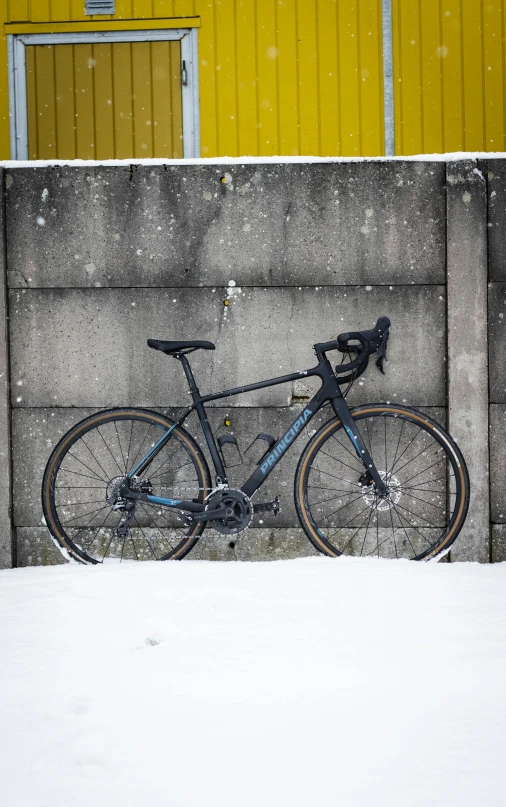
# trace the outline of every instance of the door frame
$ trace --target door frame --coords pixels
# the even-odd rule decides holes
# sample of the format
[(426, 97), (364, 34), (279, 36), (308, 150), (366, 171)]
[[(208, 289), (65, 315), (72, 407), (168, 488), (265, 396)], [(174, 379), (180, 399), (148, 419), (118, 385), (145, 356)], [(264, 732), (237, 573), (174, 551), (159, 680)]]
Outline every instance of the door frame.
[(187, 81), (182, 87), (183, 153), (185, 159), (200, 157), (200, 127), (198, 73), (198, 28), (182, 29), (168, 29), (50, 33), (16, 34), (8, 35), (9, 110), (10, 116), (10, 147), (12, 160), (28, 160), (28, 124), (26, 66), (26, 45), (49, 45), (153, 41), (170, 41), (179, 40), (181, 44), (181, 60), (185, 62)]

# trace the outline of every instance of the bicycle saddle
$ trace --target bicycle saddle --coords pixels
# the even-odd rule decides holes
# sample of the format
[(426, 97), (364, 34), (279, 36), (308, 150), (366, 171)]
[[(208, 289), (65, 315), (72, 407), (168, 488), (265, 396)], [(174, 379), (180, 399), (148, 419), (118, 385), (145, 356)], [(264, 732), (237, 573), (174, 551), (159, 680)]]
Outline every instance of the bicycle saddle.
[(168, 355), (184, 350), (203, 348), (201, 349), (214, 350), (216, 345), (208, 341), (201, 341), (197, 340), (187, 341), (165, 341), (153, 339), (148, 339), (147, 342), (148, 346), (152, 348), (160, 351)]

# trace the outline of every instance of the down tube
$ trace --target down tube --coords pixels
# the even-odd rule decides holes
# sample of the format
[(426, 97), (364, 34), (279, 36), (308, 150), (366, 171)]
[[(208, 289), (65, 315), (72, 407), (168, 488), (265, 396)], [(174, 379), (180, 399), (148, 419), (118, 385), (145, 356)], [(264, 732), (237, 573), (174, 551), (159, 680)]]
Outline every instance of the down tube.
[(261, 464), (246, 481), (242, 487), (242, 491), (250, 498), (256, 492), (279, 461), (301, 433), (304, 428), (321, 406), (321, 402), (317, 394), (307, 405), (302, 412), (277, 442), (267, 456), (263, 459)]

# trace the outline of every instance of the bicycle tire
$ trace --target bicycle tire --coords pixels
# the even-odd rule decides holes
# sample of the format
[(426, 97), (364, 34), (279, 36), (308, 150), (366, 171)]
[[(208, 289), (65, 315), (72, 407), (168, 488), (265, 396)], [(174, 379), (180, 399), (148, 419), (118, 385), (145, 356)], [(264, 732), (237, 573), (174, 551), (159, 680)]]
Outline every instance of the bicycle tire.
[[(118, 408), (93, 414), (78, 423), (63, 436), (51, 454), (45, 469), (42, 485), (42, 505), (46, 524), (54, 541), (72, 559), (85, 564), (96, 564), (106, 560), (181, 559), (194, 547), (206, 525), (204, 521), (188, 527), (179, 511), (141, 502), (136, 507), (127, 538), (119, 538), (116, 530), (124, 513), (114, 510), (106, 502), (112, 488), (175, 421), (163, 415), (144, 409)], [(154, 494), (172, 498), (183, 498), (203, 502), (210, 489), (210, 474), (206, 460), (195, 440), (179, 425), (174, 430), (169, 441), (155, 458), (140, 482), (152, 488)], [(100, 517), (87, 509), (90, 505), (98, 509)], [(172, 461), (176, 458), (185, 460), (180, 466)], [(184, 478), (191, 473), (191, 479)]]
[[(307, 445), (299, 460), (295, 480), (295, 504), (300, 523), (307, 537), (321, 553), (334, 557), (342, 555), (376, 555), (380, 557), (401, 557), (413, 560), (430, 560), (449, 550), (463, 526), (469, 505), (470, 485), (465, 461), (456, 443), (441, 425), (423, 413), (409, 407), (372, 404), (350, 410), (378, 471), (388, 483), (388, 498), (380, 499), (374, 492), (365, 468), (356, 454), (339, 418), (333, 418), (322, 426)], [(312, 488), (318, 488), (326, 498), (311, 502)], [(416, 471), (410, 479), (400, 472), (414, 462), (409, 472)], [(387, 423), (392, 426), (387, 436)], [(389, 453), (393, 459), (389, 468)], [(394, 524), (394, 510), (398, 520)], [(416, 470), (425, 463), (427, 467)]]

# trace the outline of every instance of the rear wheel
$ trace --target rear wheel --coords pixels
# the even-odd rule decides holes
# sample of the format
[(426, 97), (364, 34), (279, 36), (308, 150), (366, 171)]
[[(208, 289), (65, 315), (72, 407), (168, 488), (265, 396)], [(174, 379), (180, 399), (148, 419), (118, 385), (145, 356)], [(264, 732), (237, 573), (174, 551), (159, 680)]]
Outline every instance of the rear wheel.
[[(130, 511), (118, 504), (118, 491), (128, 473), (173, 424), (171, 420), (160, 414), (143, 410), (115, 409), (93, 415), (74, 426), (56, 446), (47, 464), (42, 484), (42, 502), (46, 523), (53, 537), (74, 559), (84, 563), (98, 563), (111, 560), (180, 559), (190, 551), (205, 528), (205, 522), (197, 522), (189, 527), (183, 512), (142, 501), (136, 501)], [(210, 488), (209, 470), (204, 456), (191, 436), (178, 426), (141, 478), (134, 480), (135, 489), (156, 496), (203, 502)]]
[(379, 497), (369, 474), (356, 454), (340, 420), (336, 418), (323, 425), (307, 446), (300, 459), (295, 480), (295, 498), (299, 520), (307, 536), (319, 551), (330, 556), (351, 555), (429, 560), (449, 548), (463, 526), (469, 504), (469, 479), (464, 459), (456, 444), (441, 426), (423, 413), (406, 407), (375, 405), (354, 408), (351, 414), (379, 473), (387, 485), (387, 496)]

